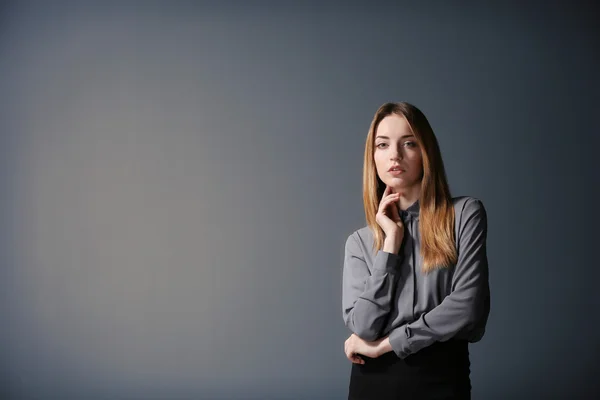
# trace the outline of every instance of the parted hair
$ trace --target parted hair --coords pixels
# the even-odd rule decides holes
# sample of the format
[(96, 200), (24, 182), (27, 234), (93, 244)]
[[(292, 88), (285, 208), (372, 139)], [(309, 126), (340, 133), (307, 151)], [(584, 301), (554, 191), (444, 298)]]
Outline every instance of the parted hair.
[(423, 171), (419, 201), (419, 229), (421, 237), (421, 243), (420, 250), (423, 261), (423, 272), (427, 273), (437, 268), (449, 267), (457, 263), (457, 254), (455, 242), (455, 212), (442, 158), (437, 139), (425, 115), (415, 106), (406, 102), (392, 102), (381, 105), (376, 112), (370, 126), (367, 136), (364, 155), (363, 178), (363, 198), (366, 221), (374, 236), (374, 251), (382, 250), (385, 237), (384, 230), (376, 223), (376, 215), (386, 184), (378, 177), (374, 157), (376, 132), (379, 124), (385, 117), (394, 114), (405, 117), (422, 152)]

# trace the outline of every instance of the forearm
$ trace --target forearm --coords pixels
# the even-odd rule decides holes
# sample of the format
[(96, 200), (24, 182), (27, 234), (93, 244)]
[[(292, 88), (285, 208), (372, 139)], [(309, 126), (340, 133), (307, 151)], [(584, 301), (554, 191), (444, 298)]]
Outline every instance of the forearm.
[(394, 352), (401, 358), (405, 357), (436, 342), (441, 342), (449, 340), (464, 329), (472, 327), (482, 315), (483, 291), (471, 291), (470, 300), (460, 301), (456, 300), (458, 292), (446, 297), (442, 303), (430, 311), (421, 315), (417, 320), (400, 326), (392, 330), (388, 336), (388, 340)]
[(386, 252), (394, 254), (398, 254), (401, 246), (402, 239), (397, 236), (392, 236), (390, 237), (386, 237), (382, 250)]
[[(345, 292), (343, 297), (345, 306), (344, 319), (348, 328), (364, 340), (373, 341), (378, 338), (393, 306), (392, 302), (395, 297), (396, 279), (396, 268), (401, 259), (395, 254), (380, 250), (376, 257), (372, 275), (366, 279), (361, 293), (355, 299), (350, 292)], [(349, 280), (353, 278), (349, 273), (346, 277), (347, 287), (356, 286)]]
[(487, 318), (489, 311), (489, 280), (486, 247), (487, 221), (485, 210), (481, 201), (471, 203), (469, 210), (464, 213), (464, 218), (459, 236), (459, 244), (458, 259), (453, 272), (451, 291), (440, 304), (427, 312), (421, 314), (418, 319), (395, 328), (389, 334), (389, 339), (394, 351), (399, 357), (403, 358), (424, 348), (436, 342), (441, 342), (449, 340), (459, 333), (476, 329), (480, 331)]
[(387, 336), (383, 338), (379, 344), (378, 349), (378, 356), (380, 356), (389, 352), (393, 351), (392, 347), (389, 340), (389, 336)]
[(358, 241), (354, 233), (346, 240), (343, 274), (343, 290), (342, 295), (343, 317), (346, 325), (351, 331), (364, 340), (373, 341), (378, 339), (392, 309), (396, 291), (399, 266), (402, 262), (403, 256), (399, 254), (400, 244), (396, 236), (386, 238), (383, 248), (376, 253), (372, 266), (368, 266), (365, 260), (363, 244)]

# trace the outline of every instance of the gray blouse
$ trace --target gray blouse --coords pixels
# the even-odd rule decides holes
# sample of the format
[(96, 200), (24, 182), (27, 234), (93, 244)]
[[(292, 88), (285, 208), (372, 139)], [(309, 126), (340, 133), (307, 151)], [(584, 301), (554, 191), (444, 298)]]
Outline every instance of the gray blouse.
[(369, 226), (356, 230), (346, 239), (343, 269), (342, 307), (345, 325), (358, 336), (367, 341), (373, 341), (389, 335), (391, 347), (398, 357), (403, 358), (438, 341), (446, 341), (452, 338), (465, 339), (472, 343), (479, 341), (483, 337), (490, 310), (490, 296), (486, 247), (487, 225), (487, 213), (480, 199), (469, 196), (453, 197), (455, 213), (455, 232), (458, 260), (451, 268), (439, 268), (426, 275), (421, 270), (419, 219), (419, 200), (400, 212), (405, 228), (404, 238), (398, 255), (379, 250), (376, 254), (372, 251), (374, 238)]

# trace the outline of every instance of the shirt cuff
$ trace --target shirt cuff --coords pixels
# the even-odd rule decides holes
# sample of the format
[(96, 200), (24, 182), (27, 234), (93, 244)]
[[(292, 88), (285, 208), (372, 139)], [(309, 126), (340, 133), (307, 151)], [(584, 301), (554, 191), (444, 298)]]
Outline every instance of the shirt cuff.
[(391, 332), (388, 338), (391, 347), (395, 354), (400, 358), (404, 358), (411, 354), (412, 334), (408, 325), (405, 325), (396, 329)]
[(383, 273), (388, 272), (397, 272), (402, 259), (402, 256), (384, 251), (380, 249), (376, 255), (373, 265), (374, 271)]

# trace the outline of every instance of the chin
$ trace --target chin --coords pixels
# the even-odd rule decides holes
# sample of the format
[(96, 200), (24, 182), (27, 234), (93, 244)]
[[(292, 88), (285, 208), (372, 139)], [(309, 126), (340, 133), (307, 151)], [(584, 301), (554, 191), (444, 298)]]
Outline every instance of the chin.
[(415, 184), (415, 182), (410, 182), (404, 179), (400, 178), (396, 178), (385, 181), (384, 182), (386, 185), (398, 190), (409, 188)]
[(391, 179), (386, 182), (385, 182), (388, 186), (397, 187), (405, 187), (410, 186), (406, 180), (402, 178), (393, 178), (395, 179)]
[(405, 182), (395, 182), (391, 181), (393, 182), (387, 182), (386, 185), (392, 188), (396, 191), (403, 189), (409, 186), (404, 183)]

